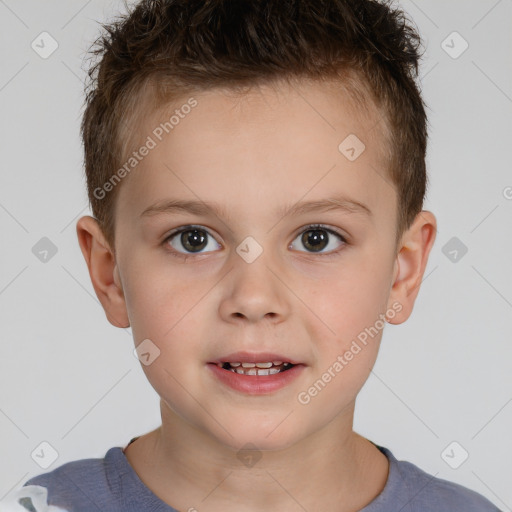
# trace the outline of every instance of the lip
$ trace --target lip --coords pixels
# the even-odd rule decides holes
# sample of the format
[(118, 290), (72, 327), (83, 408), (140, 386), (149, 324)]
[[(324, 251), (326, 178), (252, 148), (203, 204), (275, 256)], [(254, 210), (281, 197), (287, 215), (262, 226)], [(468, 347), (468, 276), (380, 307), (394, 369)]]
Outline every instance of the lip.
[(242, 351), (240, 352), (232, 353), (210, 362), (215, 364), (229, 362), (238, 362), (242, 363), (255, 362), (267, 362), (278, 361), (287, 362), (296, 365), (304, 364), (301, 362), (283, 355), (267, 352), (259, 352), (259, 353)]
[[(217, 363), (207, 363), (206, 367), (211, 370), (215, 378), (225, 385), (236, 391), (251, 395), (262, 395), (271, 393), (280, 389), (288, 385), (300, 375), (305, 368), (305, 365), (299, 363), (287, 370), (273, 375), (245, 375), (236, 373), (219, 367)], [(238, 360), (232, 360), (232, 362), (251, 362), (250, 360), (242, 361)], [(251, 359), (258, 362), (268, 361), (268, 359), (258, 360)], [(220, 363), (224, 361), (217, 361)]]

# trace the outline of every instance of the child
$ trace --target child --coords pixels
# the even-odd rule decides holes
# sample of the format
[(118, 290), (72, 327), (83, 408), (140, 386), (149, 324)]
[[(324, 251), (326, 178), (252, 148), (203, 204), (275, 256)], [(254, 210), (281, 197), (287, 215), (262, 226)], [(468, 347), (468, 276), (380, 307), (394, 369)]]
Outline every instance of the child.
[(355, 401), (376, 360), (385, 322), (399, 325), (410, 317), (436, 233), (436, 216), (422, 209), (427, 182), (425, 160), (427, 134), (424, 105), (416, 84), (420, 39), (399, 10), (376, 0), (282, 0), (256, 1), (143, 0), (125, 17), (108, 26), (95, 51), (102, 59), (93, 67), (82, 126), (88, 191), (94, 218), (86, 215), (77, 222), (77, 233), (93, 286), (111, 324), (131, 328), (142, 368), (160, 398), (162, 425), (152, 432), (133, 438), (127, 446), (110, 448), (104, 458), (69, 462), (24, 484), (48, 489), (47, 504), (73, 512), (114, 511), (260, 511), (265, 510), (363, 512), (497, 511), (493, 504), (474, 491), (430, 475), (352, 430)]

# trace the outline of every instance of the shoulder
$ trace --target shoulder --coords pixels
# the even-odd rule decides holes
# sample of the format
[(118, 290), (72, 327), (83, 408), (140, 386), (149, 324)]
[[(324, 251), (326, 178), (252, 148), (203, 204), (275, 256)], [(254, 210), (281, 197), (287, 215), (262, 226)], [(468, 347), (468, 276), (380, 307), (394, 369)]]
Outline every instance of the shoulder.
[(48, 505), (55, 506), (75, 511), (110, 510), (115, 510), (113, 500), (118, 482), (112, 481), (113, 472), (112, 467), (116, 462), (116, 458), (122, 450), (118, 446), (108, 450), (104, 458), (94, 458), (72, 461), (64, 464), (49, 472), (38, 475), (28, 480), (23, 486), (41, 486), (47, 490)]
[(450, 512), (454, 510), (464, 510), (464, 512), (500, 512), (498, 508), (486, 498), (480, 494), (459, 484), (444, 479), (438, 478), (424, 471), (409, 461), (398, 461), (388, 449), (380, 447), (381, 451), (387, 456), (390, 462), (389, 488), (388, 495), (395, 494), (395, 499), (399, 499), (404, 512)]

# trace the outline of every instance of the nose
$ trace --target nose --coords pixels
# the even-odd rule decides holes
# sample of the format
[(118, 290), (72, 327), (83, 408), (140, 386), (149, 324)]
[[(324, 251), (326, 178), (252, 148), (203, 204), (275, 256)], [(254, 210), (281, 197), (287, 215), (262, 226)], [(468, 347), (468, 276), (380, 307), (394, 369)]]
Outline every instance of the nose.
[(270, 320), (274, 323), (280, 323), (288, 316), (290, 308), (289, 301), (289, 290), (283, 282), (285, 278), (279, 275), (281, 273), (278, 268), (271, 268), (263, 254), (255, 261), (248, 263), (236, 255), (238, 261), (234, 261), (234, 267), (226, 278), (219, 307), (219, 313), (224, 320), (230, 322), (247, 322), (254, 323), (264, 319)]

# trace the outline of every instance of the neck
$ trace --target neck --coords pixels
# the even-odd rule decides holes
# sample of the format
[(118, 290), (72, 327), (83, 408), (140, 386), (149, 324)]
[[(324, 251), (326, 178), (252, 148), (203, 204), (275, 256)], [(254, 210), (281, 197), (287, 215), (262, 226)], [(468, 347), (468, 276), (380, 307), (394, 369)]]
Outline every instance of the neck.
[(194, 507), (199, 510), (211, 512), (219, 510), (256, 511), (271, 508), (285, 510), (308, 510), (331, 509), (352, 511), (361, 509), (375, 498), (384, 487), (388, 472), (388, 459), (369, 441), (352, 431), (353, 406), (345, 410), (345, 416), (340, 415), (323, 428), (297, 443), (280, 450), (254, 451), (240, 451), (221, 444), (206, 433), (185, 422), (162, 402), (162, 426), (137, 440), (128, 447), (125, 454), (142, 481), (162, 500), (178, 510), (188, 510)]

